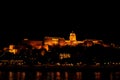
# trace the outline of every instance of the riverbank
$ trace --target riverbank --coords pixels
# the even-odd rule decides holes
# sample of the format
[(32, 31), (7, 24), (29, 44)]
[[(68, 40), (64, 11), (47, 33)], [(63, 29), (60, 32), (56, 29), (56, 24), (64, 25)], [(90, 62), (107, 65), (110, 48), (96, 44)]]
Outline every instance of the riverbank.
[(0, 71), (27, 71), (31, 70), (32, 72), (32, 70), (43, 71), (106, 71), (104, 70), (109, 71), (120, 71), (120, 65), (111, 65), (113, 66), (107, 65), (103, 66), (89, 65), (74, 66), (48, 66), (34, 65), (20, 65), (22, 66), (14, 65), (8, 65), (4, 66), (0, 66)]

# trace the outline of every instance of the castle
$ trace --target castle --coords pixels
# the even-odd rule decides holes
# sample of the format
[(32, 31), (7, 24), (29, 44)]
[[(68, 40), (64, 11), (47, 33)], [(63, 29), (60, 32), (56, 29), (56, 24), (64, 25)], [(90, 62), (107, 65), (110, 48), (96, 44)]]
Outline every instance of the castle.
[(71, 32), (69, 36), (69, 40), (65, 40), (64, 38), (58, 37), (45, 37), (44, 40), (44, 44), (47, 45), (53, 46), (54, 45), (58, 45), (62, 46), (69, 45), (74, 45), (74, 46), (80, 43), (84, 43), (84, 41), (77, 41), (76, 36), (77, 35), (73, 32)]
[[(69, 35), (69, 39), (67, 40), (62, 37), (51, 37), (47, 36), (43, 38), (45, 39), (43, 41), (37, 40), (33, 40), (25, 39), (21, 42), (31, 46), (33, 48), (39, 49), (44, 48), (48, 51), (49, 49), (48, 45), (49, 46), (51, 46), (58, 45), (62, 47), (63, 46), (67, 46), (65, 45), (71, 46), (75, 46), (80, 44), (84, 44), (86, 46), (92, 46), (94, 44), (101, 44), (102, 40), (100, 40), (86, 39), (81, 41), (77, 40), (76, 34), (73, 32), (72, 31)], [(15, 53), (17, 52), (15, 48), (13, 46), (17, 46), (16, 45), (9, 45), (9, 51), (12, 52), (12, 50), (14, 54)], [(22, 46), (19, 47), (21, 48), (24, 46), (20, 47)], [(12, 48), (10, 47), (12, 46)]]
[(68, 45), (69, 46), (75, 46), (79, 44), (85, 44), (87, 46), (92, 46), (94, 44), (101, 44), (102, 40), (96, 40), (90, 39), (80, 40), (82, 41), (77, 40), (77, 38), (76, 34), (72, 31), (69, 35), (69, 39), (67, 41), (65, 38), (61, 37), (52, 37), (48, 36), (44, 37), (44, 40), (42, 41), (36, 40), (32, 40), (24, 39), (24, 43), (25, 42), (30, 45), (34, 48), (35, 48), (39, 49), (43, 47), (47, 49), (48, 51), (47, 47), (48, 49), (48, 46), (54, 46), (55, 45), (64, 46)]

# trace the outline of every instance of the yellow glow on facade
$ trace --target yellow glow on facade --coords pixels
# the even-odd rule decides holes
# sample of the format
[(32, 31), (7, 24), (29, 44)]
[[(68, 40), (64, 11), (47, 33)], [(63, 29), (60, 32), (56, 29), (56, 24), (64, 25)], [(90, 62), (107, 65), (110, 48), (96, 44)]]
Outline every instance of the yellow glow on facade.
[(42, 47), (48, 51), (49, 49), (48, 45), (45, 45)]
[[(61, 37), (50, 37), (48, 36), (44, 37), (44, 41), (34, 41), (26, 39), (23, 40), (27, 40), (28, 44), (32, 46), (34, 48), (41, 49), (43, 47), (47, 50), (49, 50), (49, 48), (45, 45), (52, 46), (58, 45), (62, 47), (63, 46), (69, 45), (70, 46), (76, 46), (80, 44), (82, 44), (89, 47), (90, 46), (94, 45), (95, 44), (103, 44), (104, 47), (105, 46), (107, 45), (104, 45), (102, 41), (102, 40), (89, 39), (81, 40), (83, 41), (78, 41), (76, 38), (76, 34), (73, 32), (72, 31), (69, 35), (69, 39), (67, 40)], [(13, 48), (13, 46), (10, 47)]]
[(72, 32), (71, 34), (70, 32), (69, 40), (72, 41), (76, 41), (76, 34)]
[(61, 46), (69, 45), (73, 45), (74, 46), (78, 44), (78, 41), (76, 39), (76, 34), (72, 32), (71, 34), (70, 32), (69, 40), (65, 40), (64, 38), (58, 37), (45, 37), (44, 42), (44, 44), (52, 46), (55, 45), (59, 44)]
[(64, 38), (60, 38), (58, 42), (59, 45), (61, 46), (65, 46), (66, 44), (65, 39)]
[(60, 53), (59, 58), (62, 59), (66, 58), (70, 58), (72, 56), (68, 53)]
[(15, 46), (13, 45), (9, 45), (9, 49), (14, 49)]
[(17, 53), (17, 49), (11, 49), (8, 51), (14, 54), (16, 54)]
[(15, 45), (9, 45), (9, 52), (15, 54), (16, 54), (18, 50), (16, 48), (15, 50)]
[(40, 49), (42, 48), (42, 41), (29, 41), (29, 46), (30, 44), (33, 48)]

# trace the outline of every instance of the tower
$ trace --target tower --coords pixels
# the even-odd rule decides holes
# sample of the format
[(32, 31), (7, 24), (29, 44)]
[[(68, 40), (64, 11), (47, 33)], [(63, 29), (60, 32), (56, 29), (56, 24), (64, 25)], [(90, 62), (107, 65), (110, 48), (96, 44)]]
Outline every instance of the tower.
[(73, 31), (70, 33), (69, 40), (72, 41), (76, 41), (76, 35)]

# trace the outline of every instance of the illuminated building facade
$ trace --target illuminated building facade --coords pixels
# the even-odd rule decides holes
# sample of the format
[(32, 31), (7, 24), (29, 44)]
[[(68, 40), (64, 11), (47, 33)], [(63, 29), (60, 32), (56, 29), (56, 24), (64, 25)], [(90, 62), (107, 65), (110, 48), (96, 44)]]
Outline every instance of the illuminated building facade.
[(70, 46), (75, 46), (79, 44), (84, 44), (89, 47), (90, 46), (92, 46), (94, 44), (101, 44), (102, 40), (96, 40), (90, 39), (86, 39), (82, 41), (78, 41), (75, 33), (73, 32), (71, 32), (69, 36), (69, 40), (65, 40), (65, 38), (61, 37), (51, 37), (47, 36), (43, 38), (45, 39), (43, 41), (35, 40), (27, 40), (29, 39), (25, 40), (27, 39), (23, 40), (28, 42), (26, 43), (30, 45), (34, 48), (41, 49), (42, 48), (46, 48), (44, 49), (49, 50), (48, 48), (50, 48), (47, 46), (52, 46), (56, 45), (63, 46), (69, 45)]
[(45, 37), (44, 40), (44, 44), (52, 46), (55, 45), (65, 46), (66, 45), (74, 45), (72, 46), (77, 45), (80, 43), (84, 43), (84, 41), (77, 41), (76, 36), (76, 34), (72, 32), (71, 34), (70, 32), (69, 40), (65, 40), (64, 38), (58, 37)]
[(33, 48), (40, 49), (42, 48), (42, 41), (29, 41), (29, 43), (32, 47), (33, 45)]
[(15, 49), (15, 45), (9, 45), (9, 52), (10, 52), (14, 54), (18, 53), (17, 52), (17, 49)]
[[(30, 40), (26, 38), (23, 40), (23, 44), (24, 43), (27, 45), (31, 46), (33, 50), (34, 49), (39, 49), (43, 48), (47, 50), (48, 51), (49, 50), (49, 46), (59, 45), (60, 46), (67, 46), (65, 45), (71, 46), (75, 46), (81, 44), (82, 44), (88, 47), (93, 45), (96, 44), (102, 44), (103, 46), (102, 41), (103, 40), (99, 40), (87, 39), (80, 41), (78, 41), (75, 33), (73, 32), (71, 32), (69, 36), (69, 40), (65, 40), (65, 38), (61, 37), (48, 37), (50, 36), (44, 37), (44, 40), (43, 41), (37, 40)], [(13, 48), (16, 46), (14, 45), (9, 45), (9, 52), (11, 52), (15, 54), (17, 51), (17, 49)]]
[(69, 40), (72, 41), (76, 41), (76, 34), (72, 32), (71, 34), (70, 32)]

